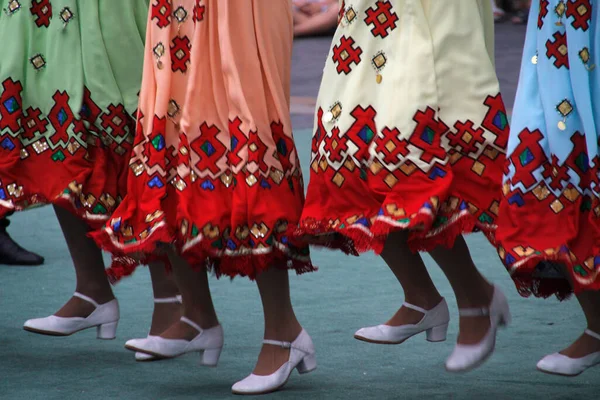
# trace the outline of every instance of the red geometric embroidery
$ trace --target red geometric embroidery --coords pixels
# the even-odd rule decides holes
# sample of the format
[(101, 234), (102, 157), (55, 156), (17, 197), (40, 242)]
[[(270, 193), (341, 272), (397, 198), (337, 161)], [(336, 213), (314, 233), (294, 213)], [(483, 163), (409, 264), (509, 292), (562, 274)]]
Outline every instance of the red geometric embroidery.
[(49, 0), (33, 0), (30, 8), (31, 14), (35, 16), (36, 18), (35, 22), (38, 27), (49, 27), (52, 14), (52, 5)]
[(187, 71), (187, 64), (189, 63), (191, 56), (190, 52), (191, 50), (191, 45), (190, 41), (187, 36), (181, 37), (178, 36), (173, 39), (172, 44), (170, 48), (171, 54), (172, 70), (173, 72), (180, 71), (184, 73)]
[[(585, 187), (589, 187), (593, 189), (595, 194), (600, 194), (600, 178), (597, 173), (589, 173), (587, 174), (588, 180), (588, 186)], [(599, 156), (595, 156), (593, 160), (592, 169), (594, 171), (598, 171), (599, 168), (600, 170), (600, 158)]]
[(4, 89), (0, 97), (0, 129), (8, 128), (11, 132), (18, 132), (20, 125), (20, 121), (22, 102), (21, 93), (23, 89), (22, 85), (19, 81), (15, 82), (10, 78), (1, 83)]
[(347, 143), (348, 139), (345, 135), (340, 135), (340, 130), (336, 126), (332, 130), (332, 135), (324, 138), (325, 143), (324, 150), (329, 153), (329, 159), (333, 162), (339, 162), (343, 161), (344, 157), (342, 156), (342, 152), (346, 152), (348, 149)]
[(166, 149), (165, 156), (165, 169), (169, 171), (169, 173), (173, 173), (173, 171), (176, 167), (178, 165), (174, 162), (178, 159), (178, 152), (176, 148), (172, 145), (170, 147)]
[(190, 160), (190, 152), (187, 150), (190, 148), (187, 137), (186, 133), (181, 132), (179, 136), (179, 144), (177, 154), (177, 161), (178, 165), (182, 165), (187, 166), (191, 165)]
[[(249, 135), (248, 156), (248, 164), (252, 163), (256, 164), (261, 172), (265, 174), (268, 172), (270, 167), (264, 162), (265, 158), (268, 148), (266, 144), (262, 140), (256, 131), (250, 131)], [(258, 174), (253, 174), (256, 176)]]
[(475, 128), (473, 121), (466, 121), (465, 123), (461, 122), (456, 122), (454, 126), (457, 132), (450, 132), (447, 137), (451, 146), (455, 148), (461, 147), (462, 151), (461, 153), (465, 155), (470, 153), (477, 152), (479, 149), (477, 145), (485, 142), (485, 138), (483, 136), (485, 130), (481, 128)]
[(546, 55), (550, 60), (553, 56), (555, 59), (554, 64), (556, 68), (560, 68), (564, 66), (569, 70), (569, 64), (568, 51), (567, 46), (566, 33), (555, 32), (553, 36), (555, 40), (553, 42), (549, 39), (546, 43), (547, 53), (546, 51)]
[(102, 111), (97, 105), (91, 98), (91, 94), (88, 88), (84, 88), (84, 95), (82, 107), (80, 114), (85, 120), (91, 124), (94, 124), (102, 112)]
[(149, 169), (151, 169), (157, 165), (161, 166), (164, 170), (165, 164), (165, 159), (163, 154), (165, 141), (166, 125), (167, 120), (166, 117), (159, 118), (156, 114), (153, 119), (152, 130), (148, 138), (148, 140), (144, 145), (143, 154), (147, 157), (146, 164)]
[(170, 23), (172, 11), (172, 8), (170, 0), (155, 0), (155, 2), (152, 6), (151, 15), (151, 19), (153, 20), (155, 19), (158, 27), (163, 28), (167, 27)]
[(358, 105), (351, 113), (352, 117), (354, 117), (356, 121), (352, 125), (345, 135), (348, 139), (358, 147), (358, 151), (354, 155), (355, 158), (359, 160), (365, 160), (367, 157), (369, 147), (371, 143), (375, 138), (377, 130), (375, 123), (375, 117), (377, 113), (371, 105), (365, 109)]
[(128, 120), (128, 115), (123, 105), (114, 106), (112, 104), (108, 106), (108, 113), (102, 116), (101, 121), (102, 119), (101, 125), (105, 131), (110, 132), (114, 138), (118, 138), (125, 137), (129, 133), (127, 128)]
[(516, 183), (521, 182), (528, 189), (537, 182), (537, 178), (533, 174), (543, 163), (547, 161), (544, 151), (540, 144), (543, 137), (542, 133), (537, 129), (532, 132), (525, 128), (518, 136), (520, 143), (509, 158), (512, 164), (515, 168), (515, 173), (512, 181)]
[(361, 60), (362, 49), (359, 47), (354, 48), (355, 40), (350, 37), (342, 36), (338, 45), (334, 46), (332, 59), (337, 65), (336, 67), (338, 74), (342, 72), (347, 75), (351, 72), (351, 63), (358, 65)]
[(441, 138), (447, 133), (449, 129), (441, 120), (437, 119), (435, 110), (428, 106), (425, 111), (417, 111), (413, 119), (418, 124), (411, 136), (409, 142), (423, 151), (420, 158), (424, 162), (429, 163), (435, 158), (442, 160), (446, 158), (446, 152), (441, 143)]
[(548, 13), (549, 0), (540, 0), (539, 9), (538, 20), (538, 24), (537, 22), (538, 30), (542, 28), (544, 23), (544, 19)]
[(26, 111), (23, 117), (23, 122), (22, 127), (24, 131), (23, 136), (24, 138), (31, 139), (35, 138), (36, 134), (44, 134), (47, 130), (47, 125), (50, 123), (44, 118), (40, 118), (41, 110), (29, 107)]
[(196, 0), (196, 3), (193, 10), (193, 20), (194, 22), (198, 22), (203, 21), (206, 8), (206, 6), (200, 4), (201, 0)]
[(585, 136), (577, 131), (572, 135), (571, 140), (574, 145), (565, 163), (572, 171), (576, 172), (580, 179), (579, 185), (578, 186), (583, 189), (589, 188), (590, 184), (590, 176), (595, 174), (590, 172), (589, 158), (587, 152), (587, 146)]
[(280, 162), (283, 170), (290, 170), (293, 166), (291, 160), (291, 155), (293, 151), (294, 147), (294, 143), (292, 139), (287, 135), (285, 133), (283, 124), (279, 122), (272, 122), (270, 127), (271, 127), (272, 136), (276, 146), (277, 150), (276, 154), (277, 158)]
[(341, 3), (340, 8), (338, 14), (338, 25), (341, 23), (344, 17), (345, 13), (345, 0), (342, 0), (342, 5)]
[(244, 132), (241, 129), (242, 120), (238, 117), (234, 120), (229, 122), (229, 131), (231, 138), (230, 150), (227, 155), (229, 163), (233, 168), (237, 167), (245, 160), (240, 156), (241, 152), (245, 147), (248, 142), (248, 138)]
[(68, 102), (70, 98), (66, 92), (57, 91), (53, 96), (55, 103), (48, 116), (48, 119), (52, 125), (56, 133), (49, 138), (49, 141), (55, 145), (61, 142), (65, 144), (69, 141), (68, 129), (74, 120), (74, 116)]
[(324, 113), (322, 108), (319, 108), (317, 112), (317, 127), (315, 132), (312, 138), (311, 145), (311, 153), (316, 154), (322, 141), (326, 134), (326, 131), (323, 125), (322, 121)]
[(221, 170), (218, 164), (218, 162), (223, 156), (226, 153), (227, 149), (220, 141), (217, 137), (220, 133), (220, 131), (215, 125), (209, 126), (204, 122), (200, 127), (201, 135), (194, 140), (190, 145), (190, 146), (199, 157), (199, 161), (196, 163), (196, 167), (201, 171), (205, 171), (207, 170), (216, 175)]
[(552, 161), (544, 163), (544, 168), (542, 172), (543, 178), (551, 181), (550, 186), (553, 190), (558, 190), (562, 188), (562, 182), (570, 180), (569, 173), (569, 168), (564, 164), (559, 166), (559, 161), (555, 154), (552, 157)]
[(590, 4), (590, 0), (573, 0), (567, 2), (567, 6), (566, 15), (574, 18), (572, 25), (575, 29), (581, 29), (584, 31), (588, 30), (592, 15), (592, 5)]
[(391, 129), (384, 127), (381, 132), (382, 136), (378, 136), (376, 140), (376, 148), (383, 153), (383, 161), (388, 164), (396, 164), (403, 160), (401, 159), (405, 157), (410, 153), (407, 147), (409, 143), (406, 139), (400, 139), (401, 132), (397, 128)]
[(376, 5), (376, 9), (370, 8), (366, 10), (367, 17), (364, 21), (369, 25), (374, 25), (371, 32), (375, 37), (379, 36), (383, 38), (387, 37), (389, 33), (395, 29), (397, 25), (396, 24), (399, 18), (392, 10), (392, 4), (388, 1), (377, 0)]
[(496, 138), (493, 143), (500, 148), (505, 150), (508, 140), (510, 127), (508, 122), (508, 118), (503, 100), (501, 94), (497, 94), (496, 96), (488, 96), (483, 103), (490, 108), (489, 109), (482, 123), (482, 127), (496, 135)]

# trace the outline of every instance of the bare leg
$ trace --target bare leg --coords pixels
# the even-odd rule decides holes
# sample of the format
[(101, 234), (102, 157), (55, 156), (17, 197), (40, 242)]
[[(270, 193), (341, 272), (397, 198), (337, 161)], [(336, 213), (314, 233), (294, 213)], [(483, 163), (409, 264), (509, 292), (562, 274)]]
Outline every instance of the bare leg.
[[(204, 329), (208, 329), (218, 325), (219, 323), (212, 300), (206, 271), (194, 271), (192, 268), (185, 260), (170, 249), (169, 252), (169, 257), (173, 270), (173, 276), (183, 298), (183, 315), (193, 321)], [(163, 338), (192, 340), (198, 333), (195, 329), (185, 323), (177, 321), (168, 329), (161, 334)]]
[[(588, 329), (596, 333), (600, 334), (600, 292), (594, 291), (580, 293), (577, 298), (585, 315)], [(580, 358), (595, 352), (600, 352), (600, 341), (588, 335), (583, 334), (570, 346), (560, 352), (560, 353), (573, 358)]]
[[(429, 274), (421, 257), (418, 253), (413, 253), (408, 247), (407, 243), (408, 235), (408, 231), (399, 231), (389, 235), (382, 253), (382, 257), (394, 274), (403, 288), (405, 302), (430, 310), (440, 303), (442, 298), (431, 279)], [(396, 326), (407, 324), (416, 324), (423, 318), (423, 314), (415, 310), (405, 307), (401, 307), (391, 319), (385, 325)]]
[[(105, 267), (101, 251), (92, 239), (87, 236), (89, 229), (85, 223), (65, 209), (55, 206), (54, 209), (66, 240), (75, 269), (77, 282), (76, 291), (90, 297), (100, 304), (107, 303), (115, 298), (105, 273)], [(62, 317), (86, 317), (94, 311), (95, 307), (91, 304), (77, 297), (73, 297), (54, 315)]]
[[(258, 276), (257, 281), (263, 306), (265, 326), (264, 339), (293, 342), (303, 329), (297, 319), (292, 306), (290, 295), (288, 271), (276, 268), (272, 268)], [(273, 373), (289, 360), (289, 350), (278, 346), (263, 344), (258, 360), (253, 373), (257, 375), (269, 375)]]
[[(495, 289), (479, 272), (475, 266), (463, 236), (458, 236), (453, 249), (439, 247), (429, 253), (441, 267), (448, 279), (455, 293), (459, 308), (476, 308), (489, 306)], [(481, 317), (460, 317), (460, 331), (457, 342), (461, 344), (474, 344), (480, 342), (488, 331), (490, 326), (490, 320), (488, 316)]]
[[(172, 275), (167, 274), (164, 263), (159, 262), (150, 263), (149, 267), (152, 283), (154, 298), (157, 299), (171, 298), (180, 294)], [(182, 308), (181, 304), (177, 303), (155, 303), (150, 331), (150, 335), (159, 335), (180, 319)]]

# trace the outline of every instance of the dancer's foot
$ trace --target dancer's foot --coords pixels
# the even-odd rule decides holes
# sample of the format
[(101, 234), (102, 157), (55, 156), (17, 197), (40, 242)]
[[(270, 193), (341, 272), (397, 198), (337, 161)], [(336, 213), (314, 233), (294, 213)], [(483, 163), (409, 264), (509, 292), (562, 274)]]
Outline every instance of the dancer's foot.
[(125, 347), (130, 350), (143, 353), (160, 358), (173, 358), (188, 353), (197, 352), (201, 354), (201, 364), (207, 366), (217, 366), (224, 340), (222, 327), (218, 324), (208, 328), (203, 328), (192, 320), (186, 317), (181, 317), (181, 319), (160, 336), (153, 336), (148, 339), (134, 339), (127, 342)]
[[(573, 342), (570, 346), (563, 350), (558, 353), (566, 356), (570, 358), (581, 358), (589, 355), (590, 354), (600, 352), (600, 340), (584, 332), (575, 342)], [(600, 331), (600, 329), (596, 330), (589, 329), (593, 332)]]
[[(460, 315), (459, 322), (459, 334), (457, 340), (457, 344), (469, 345), (479, 343), (485, 336), (488, 332), (491, 326), (489, 314), (484, 313), (480, 316), (470, 316)], [(486, 282), (486, 296), (476, 299), (468, 299), (465, 301), (461, 302), (460, 308), (473, 309), (478, 309), (487, 310), (490, 306), (494, 291), (494, 286)]]
[[(25, 322), (24, 329), (34, 333), (56, 336), (67, 336), (85, 329), (96, 327), (98, 339), (114, 339), (120, 315), (118, 302), (114, 297), (110, 300), (105, 302), (99, 303), (95, 299), (80, 293), (76, 292), (71, 300), (59, 311), (62, 315), (52, 315), (47, 317), (32, 319)], [(82, 303), (89, 303), (89, 307)], [(88, 313), (90, 307), (93, 309)], [(74, 301), (76, 297), (78, 301)]]
[[(411, 325), (419, 323), (423, 319), (424, 315), (421, 311), (416, 310), (403, 305), (384, 325), (392, 326)], [(444, 299), (440, 296), (434, 298), (421, 300), (417, 302), (409, 301), (407, 299), (406, 303), (413, 304), (426, 310), (430, 310), (437, 306)]]
[[(253, 374), (261, 376), (272, 374), (280, 368), (283, 364), (289, 360), (290, 354), (290, 348), (279, 346), (275, 344), (263, 343), (256, 365), (253, 371)], [(302, 331), (302, 327), (298, 324), (294, 324), (297, 326), (287, 328), (287, 332), (283, 332), (277, 337), (266, 337), (263, 339), (268, 340), (291, 343), (297, 338)]]
[[(95, 305), (77, 296), (73, 296), (53, 315), (64, 318), (79, 317), (86, 318), (96, 309)], [(114, 295), (112, 293), (99, 293), (79, 292), (93, 299), (97, 303), (101, 305), (109, 302), (115, 299)]]
[(600, 365), (600, 334), (590, 329), (586, 329), (583, 335), (567, 348), (560, 352), (549, 355), (540, 360), (537, 365), (537, 369), (542, 372), (550, 374), (568, 376), (575, 376), (580, 374), (589, 368)]
[[(492, 291), (491, 300), (487, 302), (486, 306), (479, 305), (472, 308), (467, 308), (463, 307), (459, 308), (459, 314), (461, 317), (461, 334), (452, 353), (446, 362), (446, 370), (453, 372), (464, 372), (475, 368), (479, 366), (491, 356), (495, 348), (496, 338), (498, 327), (510, 324), (511, 320), (511, 316), (507, 300), (499, 287), (492, 287)], [(459, 303), (463, 306), (466, 302), (464, 300)], [(483, 318), (487, 318), (487, 322), (483, 322)], [(478, 300), (473, 303), (480, 304)], [(475, 342), (475, 338), (481, 338)], [(467, 320), (475, 319), (471, 322)], [(465, 327), (465, 323), (469, 324)]]
[[(294, 369), (297, 369), (300, 374), (308, 373), (316, 369), (317, 366), (314, 346), (310, 337), (306, 331), (302, 330), (295, 340), (290, 342), (265, 339), (262, 353), (261, 354), (265, 359), (269, 358), (271, 367), (267, 369), (271, 372), (258, 373), (257, 369), (247, 377), (233, 385), (232, 390), (233, 394), (254, 395), (270, 393), (278, 390), (285, 385)], [(268, 346), (287, 350), (288, 356), (282, 359), (283, 352), (272, 353), (264, 348)]]
[(151, 325), (149, 334), (153, 336), (158, 336), (160, 335), (174, 325), (178, 324), (182, 315), (182, 308), (180, 300), (174, 301), (165, 301), (171, 299), (155, 299)]

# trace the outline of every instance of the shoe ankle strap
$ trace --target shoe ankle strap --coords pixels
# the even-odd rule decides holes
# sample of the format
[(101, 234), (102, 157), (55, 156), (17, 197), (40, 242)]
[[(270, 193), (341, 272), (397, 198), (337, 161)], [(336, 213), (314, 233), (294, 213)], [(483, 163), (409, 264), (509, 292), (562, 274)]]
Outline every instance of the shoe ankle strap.
[(203, 330), (200, 326), (188, 318), (183, 316), (180, 319), (180, 321), (185, 323), (197, 330), (198, 332), (202, 332)]
[(479, 308), (469, 308), (459, 309), (459, 316), (466, 317), (479, 317), (488, 316), (490, 315), (490, 311), (489, 307), (483, 307)]
[(265, 339), (264, 341), (263, 339), (263, 344), (267, 344), (277, 346), (288, 349), (292, 347), (292, 343), (288, 342)]
[(77, 297), (93, 305), (94, 305), (95, 308), (99, 308), (99, 304), (93, 299), (89, 297), (78, 292), (73, 293), (73, 297)]
[(180, 295), (176, 295), (178, 296), (163, 298), (154, 298), (154, 303), (158, 304), (175, 303), (182, 303), (182, 296)]
[(412, 304), (405, 302), (401, 305), (404, 307), (426, 314), (428, 313), (428, 310), (426, 310), (422, 308)]
[(584, 333), (598, 340), (600, 340), (600, 334), (597, 333), (590, 330), (591, 329), (586, 329)]

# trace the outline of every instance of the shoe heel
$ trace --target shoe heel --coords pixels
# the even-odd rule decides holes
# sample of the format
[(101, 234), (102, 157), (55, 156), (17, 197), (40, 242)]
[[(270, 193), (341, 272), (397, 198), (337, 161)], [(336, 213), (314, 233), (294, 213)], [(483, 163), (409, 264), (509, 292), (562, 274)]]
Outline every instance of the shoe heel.
[(427, 330), (426, 331), (426, 340), (430, 342), (440, 342), (445, 341), (447, 336), (448, 324), (444, 324), (446, 325), (442, 325), (431, 328)]
[(315, 354), (311, 354), (306, 356), (305, 357), (297, 366), (297, 369), (300, 374), (304, 374), (309, 373), (313, 371), (317, 368), (317, 363)]
[(223, 348), (218, 348), (214, 349), (210, 349), (204, 350), (201, 354), (201, 365), (211, 367), (216, 367), (218, 363), (222, 349)]
[(115, 339), (118, 322), (118, 321), (114, 322), (104, 324), (97, 326), (97, 338), (99, 339), (106, 340), (110, 340)]

